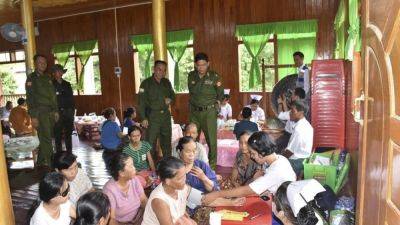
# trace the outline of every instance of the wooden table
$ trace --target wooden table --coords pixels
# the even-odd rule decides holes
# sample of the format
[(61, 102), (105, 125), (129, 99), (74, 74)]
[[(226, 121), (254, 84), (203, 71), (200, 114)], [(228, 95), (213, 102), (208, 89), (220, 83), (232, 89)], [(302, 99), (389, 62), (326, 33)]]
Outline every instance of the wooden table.
[(98, 140), (100, 137), (100, 131), (99, 127), (102, 123), (103, 122), (95, 121), (84, 121), (80, 120), (75, 122), (75, 127), (79, 136), (82, 136), (88, 139), (89, 140)]

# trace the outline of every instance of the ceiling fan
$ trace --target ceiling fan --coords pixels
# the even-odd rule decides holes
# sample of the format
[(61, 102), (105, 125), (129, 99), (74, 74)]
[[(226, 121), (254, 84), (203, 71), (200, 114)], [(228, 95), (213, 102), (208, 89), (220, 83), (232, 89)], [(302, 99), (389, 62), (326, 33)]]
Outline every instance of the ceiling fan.
[(0, 32), (2, 37), (8, 41), (13, 42), (18, 42), (22, 41), (24, 45), (25, 42), (26, 44), (26, 37), (24, 28), (21, 25), (13, 23), (6, 23), (0, 27)]

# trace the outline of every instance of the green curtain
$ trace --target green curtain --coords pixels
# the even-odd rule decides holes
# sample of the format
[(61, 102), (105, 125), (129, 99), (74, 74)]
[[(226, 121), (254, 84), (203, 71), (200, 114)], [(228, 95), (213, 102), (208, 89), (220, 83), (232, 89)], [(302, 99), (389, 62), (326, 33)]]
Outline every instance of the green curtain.
[(180, 30), (182, 31), (168, 32), (167, 33), (167, 48), (171, 56), (175, 63), (174, 72), (174, 86), (175, 90), (181, 90), (182, 88), (180, 84), (179, 69), (179, 65), (178, 65), (184, 54), (187, 47), (189, 41), (193, 39), (193, 31), (191, 30)]
[[(278, 46), (278, 64), (293, 64), (293, 53), (297, 51), (301, 51), (305, 56), (304, 63), (309, 64), (315, 58), (316, 50), (316, 33), (309, 33), (307, 34), (295, 34), (289, 35), (285, 34), (277, 36), (278, 40), (277, 44)], [(278, 71), (279, 76), (279, 80), (288, 75), (296, 73), (296, 68), (279, 68)]]
[(62, 44), (57, 44), (53, 46), (52, 51), (55, 56), (56, 56), (58, 63), (64, 67), (65, 66), (67, 62), (71, 51), (72, 51), (74, 44), (72, 43), (60, 43)]
[[(290, 21), (267, 23), (240, 25), (236, 25), (236, 36), (242, 38), (246, 48), (252, 57), (252, 61), (250, 74), (249, 85), (250, 88), (254, 87), (255, 82), (261, 81), (260, 72), (257, 56), (263, 49), (269, 37), (269, 34), (277, 34), (279, 38), (278, 43), (278, 64), (293, 64), (293, 59), (292, 54), (296, 51), (302, 51), (306, 57), (305, 62), (308, 63), (315, 57), (315, 52), (316, 34), (318, 30), (318, 24), (317, 20), (297, 20), (295, 21)], [(293, 69), (279, 69), (280, 77), (295, 72)]]
[(250, 36), (254, 35), (275, 34), (281, 34), (316, 33), (318, 29), (318, 25), (317, 20), (298, 20), (294, 21), (277, 22), (269, 23), (254, 24), (240, 25), (236, 25), (236, 36), (239, 37)]
[(249, 73), (250, 74), (249, 83), (249, 88), (254, 88), (254, 85), (261, 82), (261, 72), (260, 70), (258, 57), (261, 52), (265, 46), (268, 40), (270, 35), (268, 34), (264, 34), (266, 35), (260, 35), (244, 36), (242, 37), (243, 43), (250, 55), (252, 59), (251, 65)]
[(82, 65), (82, 70), (81, 68), (80, 74), (78, 74), (79, 81), (78, 82), (78, 90), (83, 90), (84, 78), (84, 68), (89, 59), (97, 45), (97, 40), (89, 40), (91, 41), (78, 42), (74, 44), (74, 46), (76, 53), (80, 60)]
[(360, 17), (358, 12), (359, 4), (358, 0), (348, 0), (349, 2), (349, 19), (348, 38), (345, 47), (345, 54), (346, 59), (351, 60), (353, 59), (353, 55), (354, 51), (360, 51), (361, 49), (361, 42), (360, 37), (361, 39), (360, 30)]
[(146, 78), (151, 76), (151, 69), (150, 60), (153, 49), (152, 35), (148, 34), (143, 34), (145, 35), (137, 35), (131, 36), (131, 42), (132, 46), (134, 45), (138, 51), (139, 54), (143, 54), (145, 57), (145, 68), (143, 76)]
[(338, 12), (337, 13), (334, 22), (334, 28), (336, 36), (336, 40), (335, 57), (337, 59), (341, 59), (345, 58), (345, 24), (344, 22), (346, 17), (346, 13), (344, 0), (341, 0), (339, 4)]

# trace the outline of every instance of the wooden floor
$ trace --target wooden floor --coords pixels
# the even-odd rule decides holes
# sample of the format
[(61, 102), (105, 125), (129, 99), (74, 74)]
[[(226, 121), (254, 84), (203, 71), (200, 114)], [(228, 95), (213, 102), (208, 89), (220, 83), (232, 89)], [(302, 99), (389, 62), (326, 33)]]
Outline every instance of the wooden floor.
[[(44, 174), (40, 174), (33, 170), (25, 171), (9, 171), (9, 176), (12, 199), (16, 223), (18, 225), (26, 225), (26, 213), (32, 204), (38, 197), (38, 182)], [(88, 142), (80, 141), (77, 145), (75, 142), (73, 151), (77, 156), (79, 162), (88, 175), (96, 189), (102, 189), (103, 185), (110, 179), (110, 175), (106, 171), (102, 156), (102, 150), (96, 150), (91, 147)], [(231, 168), (217, 167), (217, 173), (225, 176), (230, 173)]]

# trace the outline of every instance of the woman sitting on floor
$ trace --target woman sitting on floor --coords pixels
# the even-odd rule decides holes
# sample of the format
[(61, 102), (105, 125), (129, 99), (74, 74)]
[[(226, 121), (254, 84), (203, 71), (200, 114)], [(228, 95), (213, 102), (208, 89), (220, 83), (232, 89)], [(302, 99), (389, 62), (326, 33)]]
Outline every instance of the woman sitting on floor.
[(108, 108), (103, 111), (103, 115), (107, 120), (102, 124), (101, 131), (101, 136), (100, 140), (101, 144), (104, 149), (103, 154), (102, 156), (106, 166), (107, 170), (109, 170), (109, 167), (110, 161), (115, 155), (119, 153), (118, 150), (120, 150), (121, 144), (121, 139), (125, 136), (121, 131), (120, 127), (119, 126), (115, 121), (116, 117), (116, 113), (114, 109), (115, 108), (109, 107), (111, 108)]
[(94, 190), (92, 183), (86, 173), (82, 169), (78, 167), (78, 163), (76, 159), (76, 155), (66, 152), (59, 152), (54, 155), (53, 164), (53, 168), (58, 172), (64, 175), (66, 179), (70, 186), (70, 190), (69, 199), (74, 206), (79, 198), (79, 197), (88, 192)]
[(136, 117), (136, 111), (134, 107), (130, 107), (125, 110), (127, 111), (124, 111), (124, 117), (122, 127), (128, 127), (128, 128), (132, 126), (140, 125), (141, 124), (137, 124), (134, 120)]
[(233, 132), (238, 140), (239, 140), (240, 133), (241, 134), (245, 131), (255, 132), (259, 131), (257, 123), (255, 122), (250, 121), (252, 114), (252, 110), (248, 107), (244, 107), (242, 110), (241, 114), (242, 116), (242, 120), (235, 124)]
[(196, 149), (196, 144), (192, 138), (188, 136), (183, 136), (179, 141), (177, 147), (177, 152), (179, 152), (180, 158), (185, 164), (186, 174), (186, 183), (192, 187), (201, 191), (204, 193), (210, 192), (214, 190), (219, 190), (219, 186), (215, 172), (211, 169), (209, 165), (202, 161), (195, 159)]
[(226, 189), (246, 185), (250, 183), (254, 180), (263, 175), (265, 169), (265, 165), (261, 165), (257, 163), (251, 159), (250, 151), (247, 143), (251, 133), (245, 130), (239, 137), (239, 150), (236, 155), (236, 159), (233, 167), (231, 175), (229, 179), (232, 183), (225, 187), (224, 183), (228, 183), (226, 181), (220, 185)]
[[(202, 196), (200, 191), (193, 188), (186, 184), (186, 168), (182, 160), (172, 157), (166, 157), (160, 161), (157, 167), (157, 172), (162, 183), (155, 188), (150, 196), (146, 206), (142, 225), (192, 225), (197, 224), (186, 214), (186, 205), (201, 205), (201, 200)], [(208, 206), (238, 206), (243, 205), (245, 199), (239, 199), (231, 200), (219, 198), (209, 203)]]
[(155, 169), (154, 162), (151, 153), (152, 146), (149, 143), (141, 140), (142, 135), (142, 131), (139, 127), (135, 126), (131, 126), (128, 130), (128, 135), (131, 142), (123, 149), (123, 153), (129, 155), (133, 160), (134, 165), (137, 171), (138, 177), (141, 183), (144, 188), (151, 184), (150, 180), (148, 179), (151, 173), (155, 173)]
[(111, 160), (110, 167), (110, 172), (112, 177), (104, 186), (103, 191), (109, 198), (111, 205), (111, 214), (110, 225), (133, 224), (133, 225), (140, 224), (142, 221), (143, 212), (142, 208), (146, 205), (147, 199), (142, 186), (139, 180), (136, 176), (136, 170), (133, 164), (132, 158), (128, 155), (124, 153), (120, 153)]
[(77, 217), (74, 225), (107, 225), (109, 221), (110, 215), (110, 204), (109, 200), (107, 196), (101, 192), (97, 191), (93, 191), (85, 194), (78, 199), (76, 210), (76, 215)]
[(60, 173), (56, 172), (52, 172), (46, 174), (39, 184), (39, 195), (40, 201), (35, 202), (30, 209), (28, 213), (29, 223), (31, 225), (70, 225), (71, 219), (76, 217), (75, 210), (70, 201), (68, 201), (70, 188), (68, 183), (64, 176)]
[[(204, 145), (199, 142), (196, 141), (198, 137), (198, 129), (196, 124), (194, 123), (190, 123), (184, 127), (184, 136), (188, 136), (192, 137), (195, 142), (196, 146), (196, 150), (195, 159), (197, 159), (206, 163), (207, 164), (209, 164), (209, 160), (208, 158), (207, 151)], [(172, 150), (171, 155), (172, 153), (172, 156), (179, 158), (179, 153), (176, 149), (176, 147), (178, 143), (175, 143), (175, 145)]]

